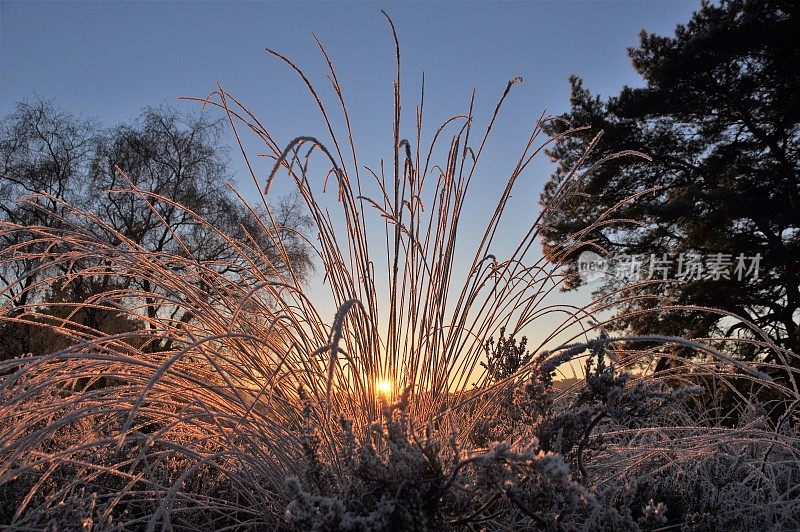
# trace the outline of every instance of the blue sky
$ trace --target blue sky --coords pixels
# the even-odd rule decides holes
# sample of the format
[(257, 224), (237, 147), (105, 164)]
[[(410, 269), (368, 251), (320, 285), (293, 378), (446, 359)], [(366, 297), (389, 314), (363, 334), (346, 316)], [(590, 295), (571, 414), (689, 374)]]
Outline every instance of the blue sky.
[[(176, 101), (179, 96), (206, 96), (219, 82), (253, 110), (264, 121), (280, 144), (300, 135), (326, 136), (321, 118), (304, 86), (290, 68), (264, 53), (264, 47), (275, 48), (292, 58), (323, 88), (323, 98), (330, 98), (323, 62), (311, 34), (315, 31), (330, 53), (349, 104), (362, 162), (374, 165), (391, 154), (391, 86), (394, 76), (394, 52), (390, 33), (379, 9), (387, 10), (397, 26), (402, 51), (407, 137), (413, 137), (413, 109), (418, 97), (421, 73), (426, 72), (426, 123), (432, 128), (450, 115), (465, 112), (473, 87), (477, 92), (476, 123), (486, 119), (509, 79), (521, 75), (526, 82), (514, 89), (489, 146), (473, 191), (478, 206), (499, 195), (498, 182), (504, 182), (542, 110), (554, 115), (568, 109), (568, 75), (575, 73), (584, 78), (586, 87), (605, 96), (616, 93), (623, 85), (641, 85), (626, 56), (626, 48), (637, 44), (640, 29), (671, 35), (676, 24), (687, 22), (700, 1), (689, 1), (393, 3), (345, 2), (250, 3), (238, 2), (1, 2), (0, 7), (0, 113), (9, 113), (15, 101), (40, 95), (72, 113), (111, 124), (132, 118), (145, 106), (168, 102), (188, 108), (194, 104)], [(552, 167), (546, 159), (539, 159), (517, 191), (517, 201), (509, 213), (510, 223), (528, 223), (536, 213), (538, 194)], [(252, 193), (240, 156), (231, 151), (231, 178), (240, 180), (243, 191)], [(466, 230), (481, 228), (480, 208), (465, 223)], [(567, 300), (579, 301), (582, 296), (573, 294)]]
[[(272, 47), (292, 57), (313, 78), (324, 82), (324, 65), (310, 33), (316, 32), (331, 53), (354, 115), (354, 123), (365, 139), (380, 139), (389, 129), (393, 59), (392, 40), (379, 9), (386, 9), (397, 24), (402, 49), (407, 108), (412, 110), (422, 71), (426, 72), (429, 121), (463, 111), (473, 86), (478, 92), (478, 112), (490, 110), (508, 79), (520, 74), (527, 82), (516, 89), (508, 109), (515, 122), (499, 133), (498, 145), (518, 147), (541, 111), (564, 112), (568, 103), (568, 75), (578, 73), (593, 91), (610, 95), (626, 84), (640, 84), (626, 56), (625, 47), (635, 45), (640, 28), (670, 34), (677, 23), (685, 22), (700, 2), (692, 1), (581, 2), (358, 3), (122, 2), (1, 2), (0, 6), (0, 111), (7, 113), (16, 101), (39, 94), (71, 112), (111, 123), (132, 118), (142, 107), (184, 96), (206, 96), (218, 81), (245, 102), (285, 141), (297, 135), (322, 132), (319, 117), (296, 76), (284, 65), (265, 54), (264, 47)], [(362, 149), (386, 155), (384, 146), (366, 143)], [(502, 149), (497, 158), (507, 158)]]

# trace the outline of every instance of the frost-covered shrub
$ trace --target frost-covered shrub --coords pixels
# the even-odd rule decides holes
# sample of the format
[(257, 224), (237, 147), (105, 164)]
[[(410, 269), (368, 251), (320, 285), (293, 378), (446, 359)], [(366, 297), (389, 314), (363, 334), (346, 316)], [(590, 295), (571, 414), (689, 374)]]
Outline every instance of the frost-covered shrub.
[(383, 421), (369, 426), (364, 434), (357, 436), (350, 421), (341, 419), (341, 434), (335, 458), (327, 463), (320, 452), (313, 405), (307, 399), (303, 414), (306, 422), (301, 430), (304, 464), (302, 475), (287, 477), (286, 485), (292, 497), (286, 509), (286, 522), (298, 530), (439, 530), (458, 529), (470, 526), (526, 528), (557, 530), (604, 528), (634, 530), (647, 529), (664, 521), (665, 505), (648, 501), (636, 509), (634, 493), (626, 487), (616, 490), (606, 488), (596, 492), (574, 479), (569, 467), (558, 453), (542, 449), (536, 437), (491, 443), (487, 449), (477, 450), (466, 449), (451, 420), (448, 433), (441, 424), (437, 431), (431, 423), (421, 435), (407, 414), (408, 390), (398, 403), (384, 406)]
[(648, 498), (664, 501), (668, 509), (666, 516), (670, 525), (686, 530), (796, 530), (800, 524), (800, 506), (797, 487), (800, 483), (800, 449), (796, 424), (786, 422), (775, 425), (766, 414), (751, 408), (741, 414), (742, 423), (737, 429), (710, 424), (706, 427), (664, 427), (626, 443), (627, 437), (620, 437), (614, 450), (597, 456), (597, 471), (603, 469), (606, 476), (616, 472), (626, 477), (639, 479), (636, 496), (639, 502)]
[[(511, 346), (510, 351), (518, 350), (517, 361), (531, 361), (528, 380), (523, 385), (510, 387), (501, 393), (497, 411), (491, 411), (473, 438), (473, 443), (482, 444), (489, 434), (501, 439), (534, 438), (538, 441), (541, 449), (560, 453), (576, 464), (585, 478), (585, 472), (581, 464), (583, 450), (588, 445), (597, 445), (601, 440), (592, 436), (603, 424), (629, 428), (648, 426), (657, 415), (661, 422), (672, 410), (683, 409), (683, 400), (690, 395), (702, 392), (700, 387), (671, 388), (659, 379), (633, 379), (630, 373), (618, 370), (613, 362), (608, 361), (608, 337), (604, 332), (596, 340), (564, 349), (558, 353), (546, 352), (533, 356), (519, 353), (520, 348), (524, 350), (525, 339), (518, 346), (513, 338), (505, 338), (501, 329), (500, 346)], [(554, 380), (557, 368), (588, 350), (589, 354), (585, 363), (584, 382), (569, 394), (562, 394), (558, 401)], [(498, 376), (507, 379), (514, 374), (505, 371)], [(496, 354), (490, 361), (499, 358)]]
[[(507, 379), (513, 379), (520, 369), (530, 361), (532, 355), (527, 349), (527, 337), (523, 336), (519, 343), (513, 335), (505, 336), (506, 328), (501, 326), (497, 341), (492, 337), (486, 340), (483, 347), (486, 361), (480, 363), (486, 373), (486, 384), (495, 384)], [(516, 386), (507, 386), (501, 389), (493, 401), (497, 407), (490, 414), (482, 416), (476, 422), (477, 426), (470, 434), (471, 442), (478, 447), (487, 447), (491, 442), (502, 440), (515, 433), (517, 427), (521, 421), (521, 412), (514, 401)]]
[[(536, 436), (545, 448), (553, 450), (574, 458), (585, 479), (586, 474), (582, 464), (582, 453), (587, 445), (600, 444), (602, 440), (592, 438), (594, 432), (604, 424), (625, 428), (643, 427), (653, 424), (655, 416), (659, 416), (658, 422), (662, 422), (671, 409), (681, 409), (684, 398), (702, 391), (699, 387), (685, 387), (671, 390), (663, 381), (654, 378), (642, 379), (633, 379), (630, 373), (618, 371), (613, 362), (609, 363), (607, 350), (608, 338), (604, 333), (599, 338), (583, 346), (565, 350), (563, 354), (542, 362), (541, 366), (525, 389), (525, 394), (520, 401), (522, 409), (528, 414)], [(555, 408), (552, 402), (553, 373), (556, 368), (552, 365), (587, 349), (591, 352), (585, 363), (585, 380), (573, 398), (559, 408)]]
[(320, 452), (311, 402), (306, 400), (301, 441), (303, 446), (305, 464), (301, 477), (288, 477), (286, 485), (293, 497), (286, 510), (287, 522), (301, 530), (407, 530), (440, 529), (446, 525), (447, 508), (456, 502), (451, 500), (446, 472), (457, 459), (458, 448), (451, 444), (450, 453), (444, 452), (441, 443), (429, 432), (420, 439), (411, 425), (402, 403), (384, 407), (384, 422), (371, 424), (362, 438), (356, 438), (351, 421), (341, 419), (340, 445), (334, 463), (325, 463)]

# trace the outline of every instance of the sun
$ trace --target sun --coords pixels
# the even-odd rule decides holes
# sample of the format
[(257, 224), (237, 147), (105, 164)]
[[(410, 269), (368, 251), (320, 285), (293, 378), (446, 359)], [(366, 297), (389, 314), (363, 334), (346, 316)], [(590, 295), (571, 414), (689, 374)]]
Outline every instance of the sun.
[(377, 393), (382, 396), (388, 398), (392, 396), (393, 386), (391, 381), (387, 379), (378, 379), (375, 384), (375, 388)]

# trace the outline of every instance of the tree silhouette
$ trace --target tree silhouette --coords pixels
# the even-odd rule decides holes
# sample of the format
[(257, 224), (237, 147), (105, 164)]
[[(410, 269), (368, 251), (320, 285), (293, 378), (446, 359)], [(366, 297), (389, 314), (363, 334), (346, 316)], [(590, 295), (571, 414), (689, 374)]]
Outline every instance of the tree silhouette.
[[(705, 2), (686, 25), (679, 25), (670, 37), (641, 32), (639, 46), (628, 50), (633, 66), (646, 83), (642, 88), (624, 87), (618, 95), (603, 100), (586, 89), (578, 76), (571, 77), (571, 110), (547, 125), (547, 133), (556, 139), (549, 155), (558, 164), (541, 197), (542, 204), (548, 202), (568, 174), (576, 169), (587, 174), (570, 199), (555, 206), (544, 234), (543, 250), (552, 260), (562, 253), (566, 235), (584, 229), (591, 244), (569, 252), (568, 290), (582, 285), (576, 258), (588, 248), (605, 250), (610, 256), (641, 256), (644, 273), (667, 282), (639, 285), (634, 294), (621, 290), (628, 280), (609, 276), (597, 289), (620, 304), (616, 327), (636, 332), (702, 337), (716, 334), (750, 336), (744, 322), (690, 309), (671, 313), (669, 317), (641, 311), (666, 304), (716, 307), (755, 322), (781, 346), (800, 354), (800, 51), (798, 4), (776, 0), (732, 0), (714, 4)], [(616, 205), (615, 219), (634, 221), (591, 228), (589, 223)], [(623, 150), (636, 150), (650, 158), (626, 157), (595, 166), (602, 159)], [(742, 358), (756, 359), (761, 351), (752, 345), (739, 348)], [(600, 129), (604, 132), (588, 158), (581, 160), (586, 147)], [(591, 127), (574, 135), (558, 136), (580, 125)]]
[[(221, 122), (181, 112), (165, 106), (145, 109), (134, 122), (105, 130), (89, 121), (81, 121), (44, 101), (18, 103), (16, 111), (3, 118), (0, 127), (0, 157), (3, 165), (0, 180), (0, 220), (31, 227), (75, 227), (112, 246), (132, 246), (159, 257), (180, 256), (175, 268), (185, 267), (188, 260), (222, 275), (243, 276), (249, 270), (242, 256), (233, 252), (222, 235), (251, 241), (269, 261), (260, 263), (267, 277), (290, 269), (302, 279), (310, 266), (310, 256), (298, 233), (309, 221), (290, 197), (272, 208), (273, 228), (263, 226), (257, 213), (246, 208), (227, 186), (228, 172), (225, 151), (220, 142)], [(51, 307), (48, 313), (55, 317), (65, 312), (54, 307), (64, 303), (77, 302), (113, 290), (130, 290), (151, 295), (135, 305), (145, 318), (167, 317), (178, 324), (190, 321), (194, 315), (183, 306), (171, 303), (148, 278), (103, 272), (103, 264), (92, 264), (92, 259), (46, 264), (28, 257), (42, 255), (41, 245), (26, 232), (3, 232), (0, 254), (14, 254), (13, 260), (0, 260), (0, 305), (6, 306), (6, 315), (12, 318), (25, 312), (33, 303)], [(47, 334), (11, 321), (0, 328), (5, 344), (0, 359), (63, 343), (35, 336)], [(109, 333), (131, 330), (133, 324), (103, 309), (87, 307), (73, 317), (79, 324)], [(62, 274), (96, 267), (98, 275), (73, 275), (68, 285), (40, 288), (37, 284), (49, 267), (60, 269)], [(264, 230), (280, 230), (287, 253), (279, 253)], [(153, 341), (150, 350), (170, 349), (169, 340)], [(75, 215), (72, 206), (97, 216), (95, 221)], [(30, 194), (38, 194), (31, 200), (22, 200)]]

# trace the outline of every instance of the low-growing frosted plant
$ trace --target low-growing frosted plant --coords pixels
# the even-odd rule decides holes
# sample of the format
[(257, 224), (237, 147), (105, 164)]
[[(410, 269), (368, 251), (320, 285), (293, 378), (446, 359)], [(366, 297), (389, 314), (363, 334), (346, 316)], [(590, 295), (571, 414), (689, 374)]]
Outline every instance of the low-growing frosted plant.
[(479, 364), (486, 370), (484, 385), (497, 383), (507, 379), (513, 382), (499, 392), (494, 401), (497, 407), (493, 412), (487, 413), (476, 421), (476, 427), (471, 433), (471, 442), (479, 447), (486, 447), (490, 442), (503, 440), (515, 432), (516, 426), (520, 421), (520, 410), (514, 403), (514, 397), (517, 387), (521, 382), (521, 376), (517, 373), (530, 361), (531, 355), (527, 348), (527, 337), (523, 337), (518, 343), (513, 335), (506, 337), (505, 332), (505, 327), (501, 327), (497, 341), (492, 338), (487, 339), (484, 345), (486, 361)]
[[(628, 492), (613, 494), (624, 501), (615, 501), (608, 490), (597, 494), (573, 479), (569, 468), (558, 453), (541, 450), (535, 438), (515, 443), (493, 442), (488, 449), (472, 452), (463, 448), (451, 422), (449, 432), (442, 426), (437, 430), (430, 424), (421, 436), (407, 413), (408, 390), (397, 403), (383, 406), (383, 422), (373, 424), (359, 437), (354, 433), (352, 422), (342, 419), (339, 453), (335, 460), (345, 466), (339, 468), (324, 463), (315, 444), (304, 445), (306, 474), (287, 477), (286, 485), (293, 497), (287, 507), (285, 517), (288, 524), (300, 530), (446, 530), (472, 527), (565, 530), (606, 528), (632, 530), (649, 529), (664, 521), (665, 505), (649, 502), (641, 508), (633, 509), (634, 499)], [(304, 414), (310, 423), (302, 430), (302, 438), (314, 442), (317, 438), (309, 437), (313, 408), (308, 402)]]
[[(305, 459), (307, 470), (314, 472), (301, 477), (288, 476), (286, 483), (293, 497), (286, 510), (286, 521), (300, 530), (404, 530), (442, 529), (445, 525), (448, 489), (445, 473), (447, 459), (443, 457), (440, 442), (433, 439), (430, 432), (420, 439), (408, 419), (405, 395), (398, 404), (385, 406), (383, 410), (384, 419), (369, 426), (362, 438), (357, 438), (350, 420), (341, 419), (341, 442), (336, 460), (344, 467), (335, 468), (330, 464), (324, 464), (317, 448), (308, 445)], [(311, 404), (307, 401), (307, 418), (311, 421)], [(307, 438), (308, 430), (304, 430), (303, 437)]]
[(519, 343), (513, 336), (505, 337), (505, 327), (501, 327), (498, 340), (495, 344), (494, 338), (487, 339), (484, 346), (486, 361), (479, 364), (486, 369), (489, 383), (494, 383), (512, 376), (518, 371), (530, 360), (531, 355), (527, 348), (527, 337), (523, 336)]

